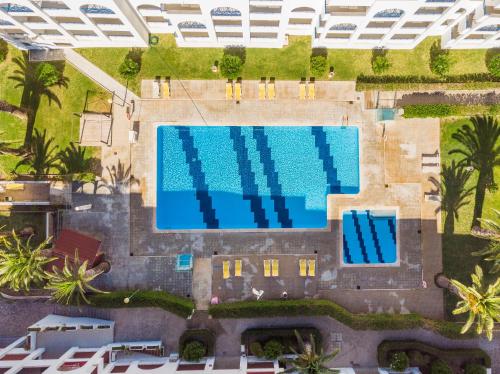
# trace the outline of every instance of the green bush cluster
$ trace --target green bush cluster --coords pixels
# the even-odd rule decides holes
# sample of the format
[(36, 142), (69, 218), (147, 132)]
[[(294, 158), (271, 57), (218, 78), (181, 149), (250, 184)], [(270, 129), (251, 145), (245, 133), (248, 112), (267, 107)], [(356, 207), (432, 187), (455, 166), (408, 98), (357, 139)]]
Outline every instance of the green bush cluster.
[(321, 77), (324, 73), (326, 69), (327, 65), (327, 59), (326, 55), (320, 54), (316, 54), (318, 55), (312, 55), (310, 58), (310, 68), (311, 74), (315, 77)]
[(464, 374), (486, 374), (487, 372), (486, 368), (482, 365), (473, 363), (470, 363), (466, 365), (464, 370)]
[(140, 70), (140, 64), (136, 61), (135, 60), (127, 56), (119, 67), (119, 73), (121, 77), (127, 80), (129, 80), (135, 78), (138, 74)]
[(365, 83), (380, 84), (403, 83), (433, 83), (437, 84), (442, 83), (462, 83), (485, 82), (500, 82), (500, 78), (488, 73), (475, 73), (473, 74), (449, 75), (442, 77), (419, 75), (368, 75), (360, 74), (357, 78), (357, 84)]
[(403, 118), (425, 118), (429, 117), (438, 118), (452, 116), (467, 116), (479, 114), (488, 114), (495, 115), (500, 112), (500, 105), (468, 105), (446, 104), (414, 104), (403, 106), (404, 111)]
[(451, 368), (444, 360), (439, 359), (434, 361), (433, 361), (431, 365), (431, 374), (453, 374), (453, 370)]
[(500, 53), (497, 53), (497, 54), (487, 61), (487, 67), (489, 72), (494, 76), (498, 78), (500, 78)]
[(409, 359), (406, 353), (404, 352), (397, 352), (392, 355), (390, 365), (390, 369), (397, 372), (402, 372), (406, 370), (409, 366)]
[(264, 351), (260, 342), (256, 341), (255, 341), (251, 343), (249, 347), (250, 352), (252, 355), (257, 357), (260, 358), (264, 357)]
[(491, 367), (491, 359), (486, 352), (478, 348), (464, 349), (441, 349), (419, 341), (411, 340), (395, 340), (391, 341), (384, 341), (380, 343), (377, 349), (377, 354), (378, 362), (380, 367), (386, 367), (390, 365), (392, 354), (394, 352), (407, 352), (412, 366), (423, 367), (428, 365), (437, 358), (450, 362), (461, 362), (462, 366), (468, 363), (479, 363), (487, 367)]
[(278, 358), (282, 356), (284, 352), (284, 348), (282, 344), (278, 341), (274, 339), (272, 339), (265, 343), (265, 344), (263, 349), (265, 358), (273, 360)]
[(385, 54), (381, 54), (374, 56), (372, 59), (372, 69), (375, 74), (381, 74), (387, 71), (391, 66), (390, 62)]
[(183, 352), (187, 344), (193, 341), (199, 342), (203, 344), (206, 350), (206, 355), (211, 356), (215, 356), (215, 343), (216, 339), (215, 335), (211, 330), (207, 329), (189, 329), (185, 330), (179, 339), (179, 352)]
[(173, 295), (163, 291), (145, 291), (141, 290), (134, 293), (128, 304), (123, 303), (124, 298), (129, 297), (135, 291), (115, 291), (104, 294), (95, 294), (90, 296), (89, 298), (91, 305), (103, 308), (126, 308), (149, 307), (157, 307), (182, 317), (186, 318), (191, 314), (195, 304), (189, 299)]
[(470, 337), (472, 335), (460, 334), (461, 326), (443, 321), (436, 321), (427, 319), (415, 313), (405, 314), (391, 314), (379, 313), (358, 314), (352, 313), (341, 306), (329, 300), (313, 299), (304, 300), (277, 300), (255, 301), (245, 301), (230, 303), (224, 303), (210, 306), (209, 313), (215, 318), (246, 318), (292, 316), (317, 316), (321, 315), (328, 316), (356, 330), (400, 330), (420, 328), (427, 328), (447, 337), (457, 339)]
[(235, 79), (240, 75), (242, 68), (243, 63), (241, 58), (237, 55), (225, 54), (222, 58), (220, 65), (220, 70), (222, 75), (227, 78), (231, 79)]
[(182, 358), (187, 361), (196, 362), (200, 361), (203, 357), (205, 357), (206, 352), (206, 348), (201, 342), (195, 341), (193, 341), (186, 344), (182, 352)]

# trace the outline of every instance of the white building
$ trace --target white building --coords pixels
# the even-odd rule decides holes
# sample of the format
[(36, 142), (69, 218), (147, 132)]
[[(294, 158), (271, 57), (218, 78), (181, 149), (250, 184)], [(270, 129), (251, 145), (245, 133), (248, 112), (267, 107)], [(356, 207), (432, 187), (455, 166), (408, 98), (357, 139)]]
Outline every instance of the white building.
[(144, 47), (148, 45), (149, 34), (173, 33), (179, 46), (200, 47), (221, 47), (229, 45), (242, 45), (248, 47), (267, 47), (278, 48), (286, 45), (288, 35), (310, 35), (313, 47), (368, 49), (378, 47), (393, 49), (411, 49), (428, 36), (441, 36), (443, 48), (487, 48), (500, 47), (500, 0), (257, 0), (14, 0), (7, 2), (0, 1), (0, 36), (22, 48), (44, 47), (55, 48), (88, 47)]

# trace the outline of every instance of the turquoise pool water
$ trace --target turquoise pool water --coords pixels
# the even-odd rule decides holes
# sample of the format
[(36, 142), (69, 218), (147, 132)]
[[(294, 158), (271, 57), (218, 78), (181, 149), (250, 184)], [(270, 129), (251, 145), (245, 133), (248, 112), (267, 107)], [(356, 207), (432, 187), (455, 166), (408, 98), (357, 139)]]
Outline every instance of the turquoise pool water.
[(397, 262), (396, 233), (396, 211), (360, 210), (351, 210), (343, 213), (343, 259), (345, 264), (388, 264)]
[(355, 194), (359, 192), (359, 152), (358, 129), (354, 127), (241, 126), (165, 126), (157, 128), (157, 195), (156, 224), (158, 229), (242, 229), (265, 228), (322, 228), (327, 226), (327, 194)]

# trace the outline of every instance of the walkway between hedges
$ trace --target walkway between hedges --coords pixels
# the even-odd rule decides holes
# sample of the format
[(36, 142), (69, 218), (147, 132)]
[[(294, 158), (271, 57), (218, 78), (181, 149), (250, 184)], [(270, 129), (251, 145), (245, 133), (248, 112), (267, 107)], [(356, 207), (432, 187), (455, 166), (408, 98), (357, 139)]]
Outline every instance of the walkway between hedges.
[(115, 95), (119, 99), (128, 103), (132, 100), (139, 100), (139, 97), (109, 75), (85, 58), (72, 49), (65, 49), (64, 52), (65, 59), (79, 71)]

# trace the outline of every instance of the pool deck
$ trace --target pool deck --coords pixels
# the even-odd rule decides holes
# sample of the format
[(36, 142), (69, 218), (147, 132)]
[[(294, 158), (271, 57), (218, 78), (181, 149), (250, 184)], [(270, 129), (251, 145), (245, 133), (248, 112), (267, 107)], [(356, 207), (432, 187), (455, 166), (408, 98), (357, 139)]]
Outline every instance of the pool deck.
[[(119, 193), (112, 189), (110, 193), (97, 192), (90, 186), (82, 188), (80, 195), (75, 196), (77, 202), (93, 202), (93, 209), (83, 214), (68, 213), (64, 224), (92, 233), (96, 232), (105, 238), (103, 243), (113, 264), (113, 270), (103, 280), (107, 286), (116, 287), (162, 289), (182, 295), (194, 295), (199, 306), (206, 307), (211, 296), (216, 294), (222, 301), (252, 298), (252, 288), (265, 290), (263, 298), (276, 298), (286, 289), (290, 297), (325, 297), (336, 300), (353, 311), (420, 312), (430, 317), (440, 317), (443, 313), (442, 303), (437, 301), (443, 293), (433, 285), (433, 276), (441, 270), (441, 239), (438, 230), (440, 218), (435, 212), (438, 203), (425, 199), (424, 193), (431, 191), (430, 174), (422, 172), (422, 154), (431, 154), (439, 149), (439, 121), (431, 119), (399, 120), (382, 124), (376, 122), (376, 111), (363, 109), (363, 94), (354, 91), (353, 82), (325, 82), (324, 92), (335, 92), (335, 99), (317, 88), (316, 100), (300, 100), (283, 96), (273, 101), (252, 99), (245, 92), (242, 102), (227, 101), (214, 93), (198, 96), (176, 97), (172, 86), (173, 98), (168, 100), (145, 99), (138, 102), (132, 118), (127, 121), (123, 108), (114, 107), (113, 147), (103, 147), (103, 186), (111, 183), (106, 167), (111, 167), (119, 162), (130, 168), (135, 181)], [(159, 233), (154, 227), (154, 214), (156, 203), (156, 127), (157, 123), (183, 125), (340, 125), (347, 114), (350, 124), (360, 127), (360, 157), (361, 191), (357, 196), (343, 195), (328, 197), (329, 228), (322, 230), (292, 230), (193, 232)], [(345, 267), (341, 265), (340, 219), (342, 210), (358, 207), (365, 209), (398, 207), (399, 250), (400, 266), (370, 267)], [(223, 280), (221, 274), (221, 259), (236, 257), (250, 263), (242, 278)], [(298, 277), (295, 262), (290, 260), (300, 255), (317, 257), (317, 276), (308, 282)], [(264, 256), (282, 257), (283, 271), (278, 278), (266, 279), (260, 265)], [(193, 272), (175, 273), (175, 255), (179, 253), (193, 253), (196, 259)], [(215, 82), (194, 81), (190, 89), (194, 92), (208, 92), (198, 88), (205, 83), (207, 88)], [(128, 145), (128, 129), (138, 129), (137, 144)]]

